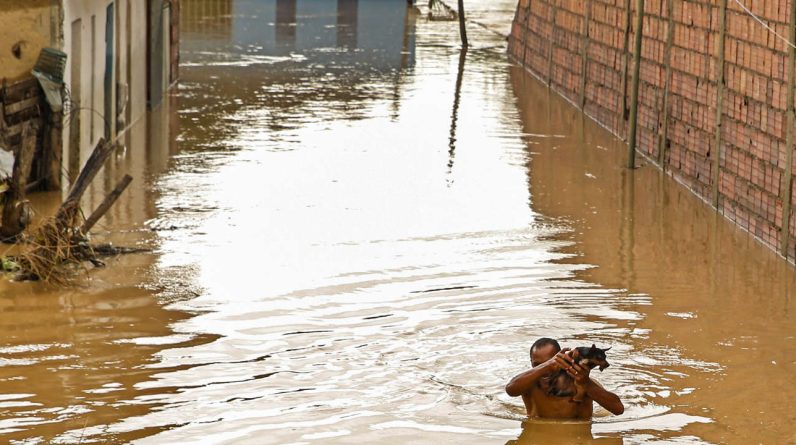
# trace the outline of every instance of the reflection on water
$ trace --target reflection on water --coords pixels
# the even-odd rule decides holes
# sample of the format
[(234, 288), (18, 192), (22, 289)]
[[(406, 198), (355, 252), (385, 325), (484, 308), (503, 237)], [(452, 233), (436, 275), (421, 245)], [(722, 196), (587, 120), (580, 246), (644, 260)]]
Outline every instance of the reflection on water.
[(590, 422), (574, 422), (531, 420), (527, 420), (522, 423), (522, 433), (517, 439), (506, 442), (506, 445), (556, 445), (565, 443), (570, 444), (595, 445), (622, 445), (624, 442), (621, 437), (595, 437), (592, 432), (592, 427)]
[(793, 394), (789, 391), (771, 391), (771, 382), (784, 382), (795, 369), (796, 338), (789, 315), (796, 277), (793, 268), (731, 225), (681, 187), (649, 166), (630, 173), (622, 168), (623, 146), (568, 107), (520, 70), (511, 71), (511, 81), (518, 98), (526, 133), (565, 135), (558, 139), (532, 136), (528, 138), (532, 152), (530, 176), (534, 208), (547, 216), (572, 220), (579, 261), (597, 266), (580, 274), (585, 280), (650, 295), (635, 305), (644, 318), (632, 325), (643, 335), (626, 337), (635, 351), (629, 362), (622, 365), (634, 380), (648, 380), (648, 385), (639, 392), (625, 393), (637, 405), (651, 403), (672, 407), (668, 423), (644, 416), (624, 422), (595, 425), (595, 431), (619, 432), (631, 429), (654, 431), (683, 428), (688, 443), (703, 441), (717, 443), (784, 443), (795, 435), (778, 419), (795, 419), (791, 413), (780, 409)]
[[(506, 60), (504, 39), (494, 32), (508, 27), (516, 1), (495, 0), (469, 5), (471, 47), (466, 54), (458, 50), (458, 23), (430, 20), (426, 6), (408, 10), (404, 1), (187, 0), (182, 2), (182, 82), (178, 95), (124, 136), (126, 148), (108, 167), (87, 201), (93, 207), (123, 173), (132, 172), (137, 182), (99, 226), (98, 239), (153, 247), (156, 253), (115, 259), (81, 288), (64, 292), (22, 283), (0, 285), (0, 383), (0, 436), (21, 443), (433, 443), (778, 443), (794, 434), (788, 430), (790, 385), (767, 392), (768, 382), (788, 382), (794, 370), (794, 338), (788, 321), (794, 272), (652, 169), (624, 172), (619, 144)], [(528, 347), (539, 336), (556, 337), (566, 346), (596, 343), (610, 347), (610, 368), (596, 378), (623, 399), (628, 410), (619, 417), (598, 409), (593, 423), (525, 422), (522, 403), (503, 394), (507, 379), (529, 366)], [(38, 208), (55, 205), (43, 197)]]
[(466, 57), (467, 53), (465, 49), (460, 50), (459, 58), (453, 103), (453, 108), (451, 114), (451, 118), (449, 144), (449, 159), (448, 166), (449, 172), (452, 170), (454, 163), (456, 143), (456, 128), (458, 117), (458, 113), (461, 97), (461, 91), (463, 79)]

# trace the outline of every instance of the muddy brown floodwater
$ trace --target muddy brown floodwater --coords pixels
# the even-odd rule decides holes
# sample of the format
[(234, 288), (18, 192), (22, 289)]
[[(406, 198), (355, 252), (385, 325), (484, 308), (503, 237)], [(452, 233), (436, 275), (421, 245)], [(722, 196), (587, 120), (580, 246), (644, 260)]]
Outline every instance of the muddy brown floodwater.
[[(137, 180), (98, 228), (95, 237), (118, 244), (150, 246), (154, 253), (118, 257), (71, 290), (0, 280), (0, 441), (12, 443), (269, 444), (307, 443), (474, 444), (796, 443), (792, 402), (796, 396), (796, 332), (793, 321), (794, 268), (721, 218), (676, 183), (648, 165), (632, 172), (622, 169), (624, 146), (506, 59), (505, 39), (515, 2), (494, 0), (471, 4), (470, 51), (459, 53), (458, 27), (441, 8), (406, 10), (404, 1), (182, 1), (182, 79), (178, 92), (123, 137), (127, 148), (114, 159), (86, 200), (90, 208), (127, 172)], [(617, 417), (598, 409), (593, 423), (525, 422), (523, 403), (504, 394), (506, 380), (528, 367), (528, 346), (539, 336), (558, 337), (567, 347), (593, 343), (610, 347), (610, 368), (596, 378), (624, 400), (627, 412)], [(53, 208), (59, 196), (39, 195), (35, 204), (43, 215)]]

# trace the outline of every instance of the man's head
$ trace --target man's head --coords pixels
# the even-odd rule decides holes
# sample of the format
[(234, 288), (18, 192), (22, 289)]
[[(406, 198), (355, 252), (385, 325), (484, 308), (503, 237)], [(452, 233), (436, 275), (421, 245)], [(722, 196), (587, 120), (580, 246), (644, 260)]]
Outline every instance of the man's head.
[(530, 350), (531, 362), (533, 368), (545, 362), (557, 354), (562, 349), (556, 340), (549, 338), (540, 338), (533, 343)]

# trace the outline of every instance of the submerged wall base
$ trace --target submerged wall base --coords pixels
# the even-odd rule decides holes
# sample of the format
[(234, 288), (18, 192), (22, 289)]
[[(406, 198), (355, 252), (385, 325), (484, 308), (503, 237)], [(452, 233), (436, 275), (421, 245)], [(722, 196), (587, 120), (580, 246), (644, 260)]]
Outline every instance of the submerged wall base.
[[(735, 2), (700, 0), (647, 0), (643, 22), (637, 136), (637, 150), (717, 209), (723, 215), (792, 261), (796, 258), (796, 220), (791, 203), (793, 161), (792, 120), (786, 116), (794, 101), (788, 101), (793, 74), (788, 34), (796, 25), (791, 19), (792, 1), (763, 0), (746, 4), (748, 11)], [(631, 95), (635, 8), (631, 0), (520, 0), (509, 39), (509, 56), (618, 137), (626, 139)], [(769, 24), (776, 34), (763, 26), (755, 17)]]

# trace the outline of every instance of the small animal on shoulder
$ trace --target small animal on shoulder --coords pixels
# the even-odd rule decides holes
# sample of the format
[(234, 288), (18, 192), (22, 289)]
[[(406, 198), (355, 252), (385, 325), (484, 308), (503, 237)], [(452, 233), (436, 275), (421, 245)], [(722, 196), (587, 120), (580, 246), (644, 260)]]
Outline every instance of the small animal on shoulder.
[[(582, 403), (586, 395), (585, 387), (575, 385), (575, 380), (564, 368), (556, 372), (542, 378), (546, 380), (547, 391), (549, 395), (559, 397), (570, 397), (570, 402), (577, 403)], [(598, 367), (601, 372), (610, 366), (607, 360), (606, 352), (612, 348), (600, 349), (594, 344), (590, 347), (578, 347), (565, 352), (568, 355), (573, 359), (575, 363), (590, 370)]]

